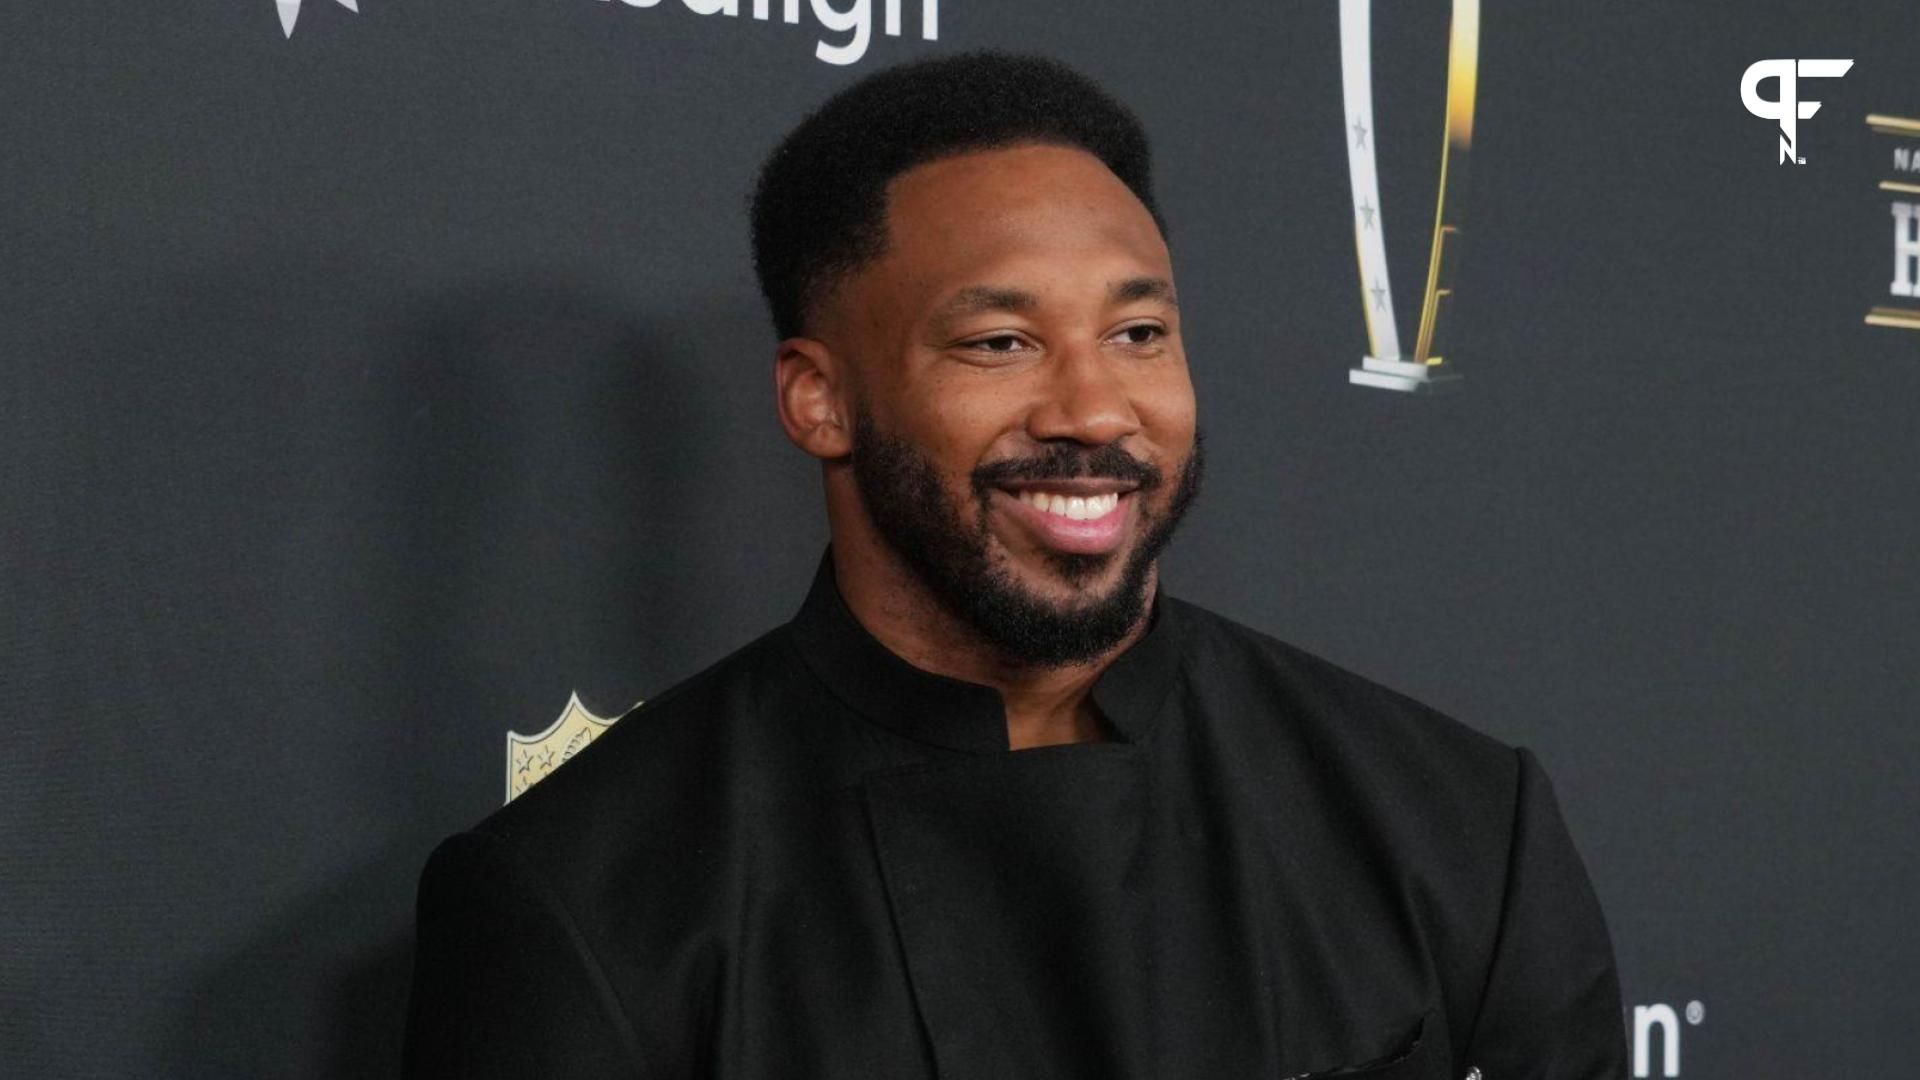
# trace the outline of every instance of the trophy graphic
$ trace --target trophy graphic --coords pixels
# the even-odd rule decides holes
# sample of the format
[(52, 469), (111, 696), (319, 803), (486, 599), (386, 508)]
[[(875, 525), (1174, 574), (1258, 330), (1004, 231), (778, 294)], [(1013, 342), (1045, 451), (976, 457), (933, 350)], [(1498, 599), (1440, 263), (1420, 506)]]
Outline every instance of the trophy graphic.
[(1373, 102), (1371, 0), (1340, 0), (1341, 61), (1356, 248), (1369, 351), (1348, 374), (1352, 384), (1402, 391), (1427, 392), (1456, 387), (1461, 379), (1439, 349), (1452, 295), (1453, 271), (1460, 258), (1460, 211), (1463, 204), (1477, 80), (1480, 0), (1455, 0), (1452, 5), (1444, 140), (1440, 160), (1438, 194), (1427, 274), (1413, 349), (1405, 352), (1396, 320), (1385, 242), (1385, 224), (1379, 191)]

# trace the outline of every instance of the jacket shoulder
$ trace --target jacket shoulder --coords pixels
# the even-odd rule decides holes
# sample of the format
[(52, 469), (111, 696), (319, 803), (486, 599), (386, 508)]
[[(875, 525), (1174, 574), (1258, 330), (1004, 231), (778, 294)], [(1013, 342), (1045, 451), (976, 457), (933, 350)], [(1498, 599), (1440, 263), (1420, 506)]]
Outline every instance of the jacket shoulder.
[(611, 727), (544, 780), (472, 828), (505, 843), (538, 872), (561, 884), (594, 885), (572, 879), (618, 871), (614, 863), (724, 848), (722, 834), (738, 816), (727, 811), (753, 782), (761, 742), (750, 729), (756, 717), (776, 711), (768, 704), (790, 694), (804, 675), (785, 628), (780, 626), (622, 715)]
[(1306, 754), (1318, 770), (1349, 786), (1419, 793), (1420, 799), (1471, 803), (1478, 812), (1503, 816), (1512, 807), (1520, 762), (1516, 748), (1407, 695), (1292, 644), (1191, 603), (1176, 601), (1188, 630), (1187, 663), (1198, 693), (1234, 694), (1254, 703), (1249, 721), (1238, 725), (1249, 739), (1292, 747)]
[(1188, 627), (1188, 658), (1204, 671), (1254, 679), (1286, 703), (1294, 717), (1315, 723), (1338, 723), (1349, 738), (1393, 744), (1411, 740), (1422, 749), (1439, 749), (1481, 761), (1512, 758), (1515, 748), (1421, 701), (1283, 640), (1187, 601), (1175, 600)]

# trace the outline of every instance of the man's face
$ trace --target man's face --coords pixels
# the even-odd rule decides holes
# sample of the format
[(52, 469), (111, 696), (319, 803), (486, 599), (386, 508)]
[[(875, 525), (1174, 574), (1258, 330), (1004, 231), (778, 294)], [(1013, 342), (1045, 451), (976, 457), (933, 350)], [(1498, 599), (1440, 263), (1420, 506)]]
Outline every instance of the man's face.
[(890, 190), (887, 251), (837, 290), (830, 326), (852, 359), (855, 400), (853, 469), (864, 506), (880, 535), (940, 599), (1015, 662), (1052, 665), (1090, 660), (1123, 639), (1142, 613), (1155, 558), (1197, 490), (1202, 459), (1167, 247), (1149, 212), (1116, 176), (1088, 152), (1052, 146), (1025, 146), (972, 153), (918, 167), (897, 178)]

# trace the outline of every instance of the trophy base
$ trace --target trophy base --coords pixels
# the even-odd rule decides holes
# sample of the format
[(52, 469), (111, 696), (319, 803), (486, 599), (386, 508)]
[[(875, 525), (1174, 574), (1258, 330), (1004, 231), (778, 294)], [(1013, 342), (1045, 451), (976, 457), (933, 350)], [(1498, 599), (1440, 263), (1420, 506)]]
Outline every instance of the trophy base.
[(1405, 361), (1363, 357), (1360, 365), (1349, 370), (1349, 382), (1353, 384), (1405, 392), (1430, 393), (1449, 391), (1457, 388), (1462, 380), (1458, 374), (1451, 372), (1434, 373), (1434, 365), (1413, 363)]

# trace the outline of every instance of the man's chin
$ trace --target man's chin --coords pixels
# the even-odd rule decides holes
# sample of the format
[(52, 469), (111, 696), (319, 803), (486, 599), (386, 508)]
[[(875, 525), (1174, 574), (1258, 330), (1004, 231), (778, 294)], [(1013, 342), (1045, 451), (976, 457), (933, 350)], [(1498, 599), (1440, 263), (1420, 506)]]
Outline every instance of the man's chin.
[(889, 541), (951, 612), (970, 624), (1010, 662), (1050, 667), (1091, 662), (1125, 638), (1137, 623), (1145, 604), (1153, 567), (1142, 562), (1145, 541), (1133, 537), (1110, 553), (1073, 553), (1026, 543), (1013, 543), (990, 527), (979, 532), (971, 553), (941, 547), (943, 543), (902, 534)]
[(1071, 553), (1048, 549), (1034, 549), (1017, 558), (1009, 557), (1002, 562), (1013, 582), (1034, 597), (1050, 603), (1063, 614), (1094, 609), (1111, 600), (1117, 591), (1125, 587), (1125, 568), (1133, 545), (1126, 545), (1114, 551), (1096, 554)]

